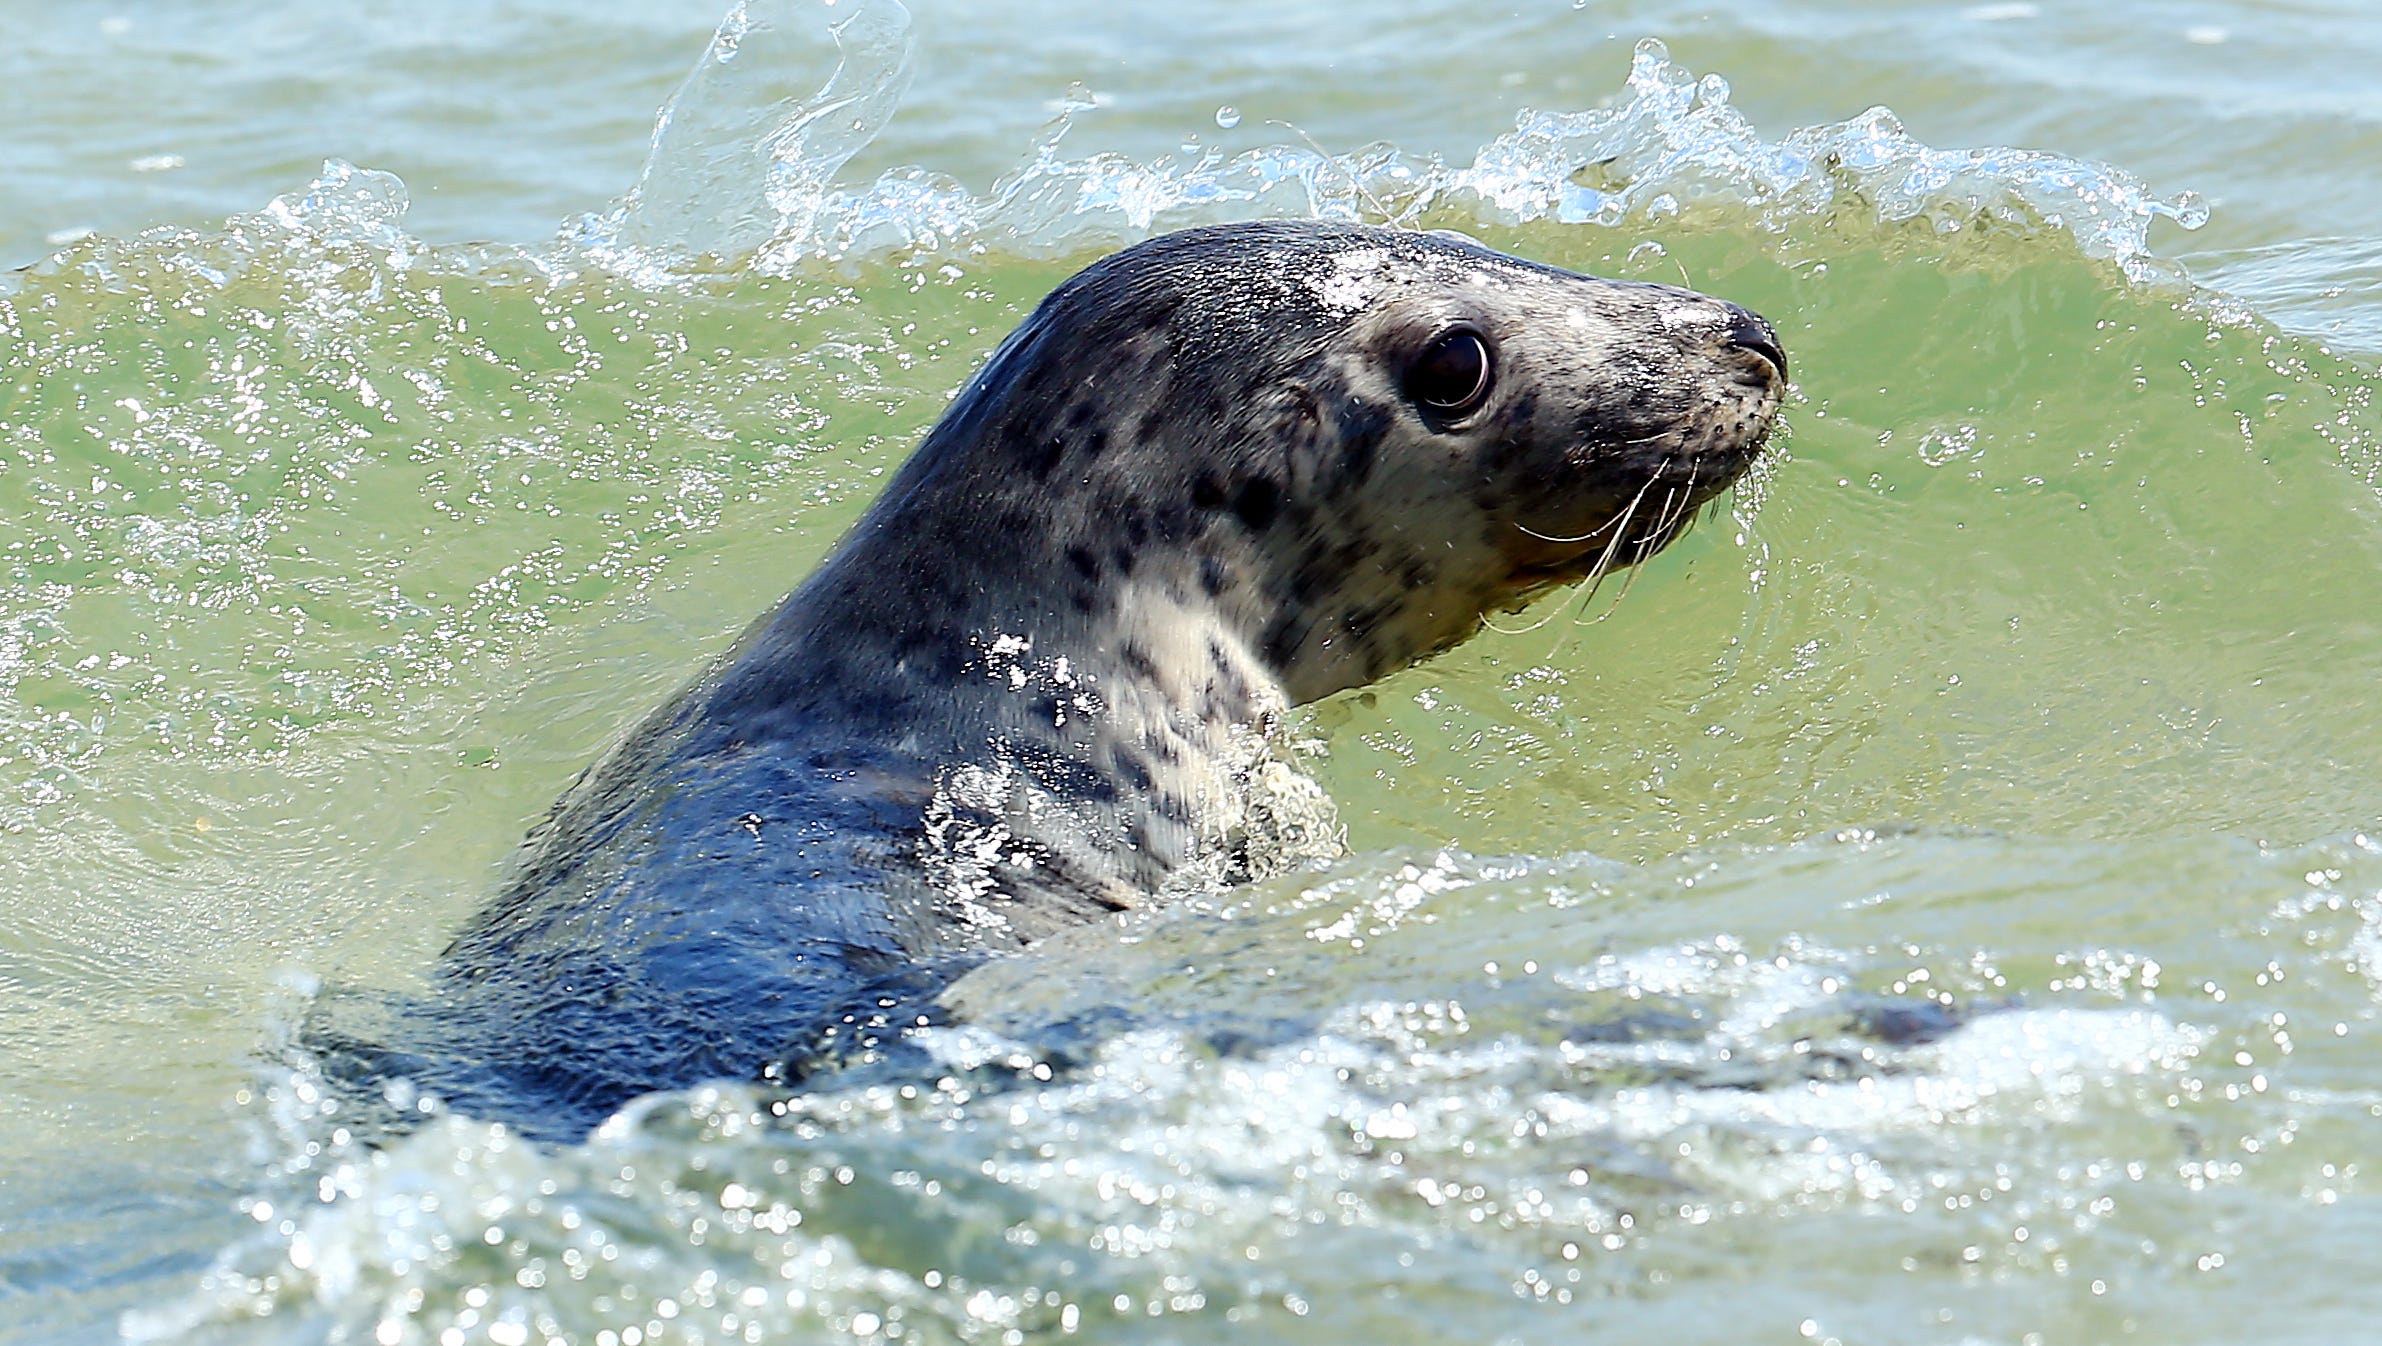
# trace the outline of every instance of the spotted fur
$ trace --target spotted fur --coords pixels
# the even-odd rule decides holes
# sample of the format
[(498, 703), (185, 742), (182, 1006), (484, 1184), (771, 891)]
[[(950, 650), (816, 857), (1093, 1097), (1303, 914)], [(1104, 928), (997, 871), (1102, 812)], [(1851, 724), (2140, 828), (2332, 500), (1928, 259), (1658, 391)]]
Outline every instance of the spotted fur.
[[(858, 1030), (914, 1023), (950, 976), (974, 962), (1136, 903), (1235, 845), (1252, 744), (1282, 709), (1365, 683), (1462, 641), (1493, 611), (1584, 573), (1650, 555), (1751, 461), (1778, 405), (1784, 364), (1767, 326), (1735, 306), (1675, 288), (1598, 280), (1498, 254), (1459, 237), (1320, 223), (1259, 223), (1170, 234), (1101, 261), (1062, 285), (993, 355), (825, 565), (567, 795), (531, 841), (512, 885), (456, 939), (442, 965), (436, 1050), (382, 1051), (374, 1069), (420, 1075), (471, 1107), (551, 1134), (574, 1135), (632, 1094), (714, 1076), (790, 1070)], [(1496, 365), (1487, 401), (1451, 418), (1409, 402), (1400, 379), (1426, 341), (1459, 323), (1482, 334)]]

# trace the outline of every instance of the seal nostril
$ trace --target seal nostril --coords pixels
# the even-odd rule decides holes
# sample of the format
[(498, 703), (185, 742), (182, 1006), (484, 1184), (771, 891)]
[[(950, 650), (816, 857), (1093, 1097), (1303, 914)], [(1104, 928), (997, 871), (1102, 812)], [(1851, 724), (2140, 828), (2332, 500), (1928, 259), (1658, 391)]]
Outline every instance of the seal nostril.
[(1763, 318), (1749, 310), (1735, 307), (1726, 337), (1731, 345), (1760, 355), (1773, 365), (1782, 381), (1787, 378), (1788, 364), (1774, 328)]

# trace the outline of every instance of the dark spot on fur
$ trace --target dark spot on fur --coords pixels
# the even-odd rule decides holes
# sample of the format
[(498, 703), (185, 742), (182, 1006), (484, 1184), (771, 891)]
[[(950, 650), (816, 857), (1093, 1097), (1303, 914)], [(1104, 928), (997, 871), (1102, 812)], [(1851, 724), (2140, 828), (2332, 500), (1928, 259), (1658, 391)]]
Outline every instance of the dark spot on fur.
[(1286, 385), (1286, 401), (1277, 415), (1277, 430), (1284, 438), (1296, 443), (1308, 443), (1320, 428), (1320, 414), (1315, 393), (1303, 384), (1293, 383)]
[(1226, 498), (1223, 486), (1213, 472), (1203, 470), (1192, 484), (1192, 503), (1197, 508), (1210, 510), (1222, 507)]
[(1146, 794), (1154, 787), (1154, 778), (1147, 764), (1125, 744), (1111, 744), (1109, 752), (1110, 769), (1114, 776), (1121, 779), (1135, 792)]
[(1342, 398), (1335, 413), (1339, 451), (1337, 474), (1342, 485), (1360, 484), (1373, 470), (1379, 445), (1389, 430), (1391, 421), (1387, 411), (1352, 395)]
[(1231, 573), (1219, 557), (1210, 555), (1201, 558), (1200, 575), (1201, 587), (1209, 597), (1219, 596), (1229, 585)]
[(1202, 718), (1213, 723), (1230, 722), (1236, 718), (1233, 707), (1219, 685), (1212, 680), (1203, 690), (1200, 711)]
[(1348, 488), (1359, 486), (1369, 477), (1377, 459), (1378, 437), (1360, 439), (1351, 443), (1341, 461), (1341, 485)]
[(1067, 777), (1066, 789), (1070, 796), (1098, 804), (1113, 804), (1119, 799), (1119, 792), (1113, 778), (1080, 763), (1070, 763), (1071, 769)]
[(1067, 559), (1074, 570), (1083, 578), (1089, 580), (1096, 580), (1100, 578), (1100, 562), (1096, 555), (1088, 548), (1081, 545), (1068, 547), (1066, 554)]
[(1203, 687), (1201, 713), (1203, 718), (1212, 723), (1229, 723), (1241, 721), (1248, 712), (1250, 695), (1246, 679), (1222, 659), (1219, 652), (1214, 673)]
[(1329, 599), (1351, 575), (1385, 569), (1381, 560), (1382, 550), (1367, 533), (1354, 533), (1309, 540), (1290, 578), (1288, 589), (1292, 607), (1308, 607)]
[(1031, 443), (1021, 452), (1022, 466), (1037, 481), (1047, 480), (1065, 456), (1066, 446), (1064, 440), (1054, 434)]
[(1220, 671), (1219, 686), (1224, 695), (1237, 706), (1246, 704), (1251, 698), (1252, 693), (1248, 681), (1239, 670), (1227, 667)]
[(1154, 397), (1148, 408), (1137, 421), (1135, 427), (1135, 438), (1143, 444), (1154, 444), (1160, 442), (1164, 431), (1177, 415), (1177, 410), (1165, 397)]
[(1159, 677), (1159, 670), (1146, 648), (1136, 641), (1127, 641), (1119, 652), (1120, 660), (1138, 677), (1155, 683)]
[(1263, 531), (1276, 520), (1282, 496), (1281, 485), (1270, 477), (1259, 475), (1245, 481), (1233, 499), (1233, 510), (1251, 531)]

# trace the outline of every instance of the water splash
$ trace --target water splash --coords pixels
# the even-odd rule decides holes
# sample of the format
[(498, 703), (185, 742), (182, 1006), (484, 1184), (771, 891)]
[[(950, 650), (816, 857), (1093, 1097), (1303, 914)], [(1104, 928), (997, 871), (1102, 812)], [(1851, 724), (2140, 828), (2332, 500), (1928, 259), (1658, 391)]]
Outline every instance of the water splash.
[[(1789, 936), (1769, 950), (1728, 934), (1642, 942), (1648, 907), (1607, 927), (1484, 947), (1458, 913), (1552, 901), (1580, 915), (1653, 898), (1664, 881), (1601, 862), (1482, 861), (1448, 853), (1245, 892), (1235, 914), (1178, 911), (1148, 916), (1091, 980), (1120, 975), (1148, 1020), (1090, 1043), (975, 1026), (929, 1032), (932, 1072), (781, 1096), (729, 1084), (640, 1099), (580, 1146), (542, 1151), (495, 1127), (447, 1115), (384, 1149), (352, 1144), (335, 1102), (300, 1076), (273, 1083), (258, 1103), (286, 1160), (246, 1209), (258, 1228), (219, 1259), (190, 1298), (128, 1319), (134, 1340), (629, 1340), (624, 1325), (661, 1340), (862, 1339), (985, 1342), (1080, 1330), (1092, 1339), (1287, 1331), (1312, 1309), (1348, 1312), (1350, 1283), (1424, 1263), (1446, 1322), (1623, 1294), (1674, 1275), (1706, 1286), (1688, 1231), (1712, 1222), (1881, 1220), (1920, 1245), (1963, 1228), (1969, 1196), (2035, 1226), (2039, 1243), (1993, 1248), (1992, 1272), (2128, 1228), (2099, 1198), (2127, 1181), (2078, 1164), (2114, 1127), (2170, 1170), (2190, 1153), (2169, 1093), (2239, 1073), (2208, 1057), (2214, 1037), (2122, 984), (2041, 993), (2049, 1003), (1990, 1014), (1950, 1037), (1897, 1045), (1844, 1024), (1845, 986), (1917, 974), (1896, 955)], [(2000, 974), (1939, 949), (1929, 993), (1973, 998)], [(1353, 996), (1322, 964), (1375, 963), (1380, 991)], [(1048, 965), (1032, 978), (1055, 1009), (1088, 999)], [(1790, 851), (1740, 858), (1773, 876)]]
[(1730, 103), (1728, 82), (1675, 64), (1659, 40), (1639, 43), (1623, 97), (1611, 108), (1571, 112), (1521, 111), (1514, 131), (1483, 145), (1467, 168), (1378, 144), (1335, 155), (1313, 146), (1268, 145), (1227, 158), (1217, 151), (1139, 161), (1110, 152), (1069, 159), (1058, 148), (1089, 99), (1069, 100), (1015, 168), (982, 194), (921, 167), (894, 169), (866, 186), (832, 187), (833, 174), (888, 120), (906, 78), (907, 18), (888, 0), (832, 27), (842, 58), (832, 78), (807, 100), (761, 100), (755, 32), (783, 38), (804, 25), (755, 18), (760, 0), (739, 6), (661, 119), (645, 177), (618, 210), (583, 222), (569, 239), (605, 266), (657, 280), (705, 253), (781, 275), (816, 261), (988, 247), (1035, 256), (1123, 245), (1163, 230), (1234, 219), (1280, 217), (1618, 226), (1691, 216), (1713, 218), (1792, 241), (1853, 220), (1955, 249), (1972, 239), (2066, 235), (2087, 256), (2112, 262), (2137, 282), (2175, 278), (2151, 253), (2149, 231), (2158, 220), (2194, 230), (2208, 210), (2190, 193), (2164, 198), (2127, 173), (2054, 154), (2019, 149), (1937, 150), (1915, 140), (1886, 108), (1768, 141)]
[(1729, 102), (1730, 86), (1717, 74), (1698, 78), (1672, 61), (1659, 40), (1639, 43), (1628, 82), (1629, 99), (1614, 109), (1561, 114), (1524, 111), (1514, 132), (1482, 148), (1472, 168), (1448, 176), (1447, 193), (1472, 197), (1501, 220), (1517, 223), (1550, 218), (1566, 223), (1614, 226), (1632, 219), (1675, 215), (1701, 202), (1750, 212), (1757, 227), (1779, 234), (1830, 215), (1866, 215), (1882, 228), (1920, 222), (1938, 235), (1999, 231), (2029, 234), (2065, 231), (2087, 256), (2113, 261), (2137, 281), (2169, 274), (2152, 262), (2147, 232), (2157, 219), (2195, 230), (2208, 220), (2207, 208), (2191, 193), (2162, 199), (2128, 173), (2053, 154), (2018, 149), (1936, 150), (1912, 138), (1891, 111), (1876, 106), (1843, 123), (1793, 131), (1777, 142), (1765, 141)]
[(403, 220), (411, 202), (402, 180), (389, 172), (361, 169), (340, 159), (325, 160), (320, 176), (303, 191), (274, 198), (261, 214), (234, 220), (235, 227), (243, 223), (281, 229), (290, 241), (304, 240), (323, 247), (361, 247), (384, 251), (395, 265), (423, 250), (423, 245), (404, 231)]
[[(898, 0), (798, 0), (794, 3), (740, 0), (722, 21), (701, 60), (657, 117), (649, 157), (638, 183), (612, 212), (583, 219), (568, 231), (586, 250), (630, 274), (657, 261), (697, 257), (742, 258), (769, 244), (784, 247), (808, 238), (837, 171), (889, 122), (908, 85), (912, 44), (910, 16)], [(832, 74), (811, 94), (785, 92), (830, 45), (836, 55)]]
[[(835, 184), (836, 174), (890, 122), (910, 78), (911, 16), (895, 0), (740, 0), (659, 118), (641, 179), (612, 209), (568, 222), (550, 245), (430, 247), (405, 232), (406, 188), (395, 176), (332, 160), (309, 186), (211, 234), (159, 229), (132, 241), (89, 239), (35, 269), (107, 267), (157, 256), (218, 282), (264, 255), (288, 266), (293, 251), (405, 268), (563, 278), (592, 267), (657, 290), (724, 269), (784, 277), (824, 264), (989, 251), (1041, 258), (1119, 247), (1170, 229), (1249, 218), (1371, 219), (1398, 224), (1714, 228), (1765, 236), (1790, 261), (1840, 249), (1867, 232), (1889, 249), (1921, 248), (1932, 258), (1986, 262), (2015, 245), (2058, 239), (2140, 283), (2181, 283), (2182, 271), (2152, 253), (2153, 227), (2201, 228), (2209, 210), (2192, 192), (2163, 197), (2123, 171), (2047, 152), (2007, 148), (1938, 150), (1916, 140), (1886, 108), (1766, 140), (1732, 104), (1725, 78), (1694, 75), (1653, 38), (1639, 43), (1622, 96), (1606, 109), (1518, 112), (1515, 129), (1482, 145), (1466, 167), (1381, 142), (1336, 154), (1311, 144), (1268, 144), (1228, 157), (1215, 148), (1139, 161), (1111, 151), (1069, 157), (1061, 147), (1094, 101), (1074, 90), (1012, 168), (981, 193), (924, 165), (892, 168), (865, 185)], [(822, 83), (807, 83), (832, 52), (834, 65)]]

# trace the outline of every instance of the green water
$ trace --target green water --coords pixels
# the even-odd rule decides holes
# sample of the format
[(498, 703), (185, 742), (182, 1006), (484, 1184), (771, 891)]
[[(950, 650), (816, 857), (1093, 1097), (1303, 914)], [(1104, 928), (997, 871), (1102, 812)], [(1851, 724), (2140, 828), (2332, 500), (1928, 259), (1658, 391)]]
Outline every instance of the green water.
[[(766, 157), (712, 152), (827, 80), (833, 49), (798, 6), (689, 88), (634, 208), (651, 115), (703, 54), (712, 8), (504, 4), (391, 16), (339, 7), (57, 13), (7, 6), (1, 206), (0, 393), (0, 1340), (544, 1341), (1013, 1340), (2344, 1341), (2369, 1332), (2382, 1092), (2371, 1049), (2382, 982), (2382, 490), (2376, 145), (2382, 21), (2354, 6), (1548, 6), (1508, 12), (1184, 9), (1140, 15), (920, 3), (903, 97), (849, 34), (847, 76), (893, 115), (828, 181), (816, 138), (772, 203)], [(319, 982), (411, 985), (571, 776), (815, 563), (986, 350), (1074, 266), (1149, 230), (1215, 217), (1396, 213), (1558, 264), (1709, 289), (1774, 319), (1798, 387), (1772, 461), (1628, 585), (1553, 597), (1445, 658), (1302, 714), (1353, 849), (1342, 865), (1090, 932), (975, 979), (950, 1087), (825, 1090), (789, 1103), (730, 1089), (653, 1099), (580, 1148), (541, 1152), (454, 1118), (383, 1151), (358, 1147), (276, 1048)], [(1974, 1014), (1939, 1040), (1897, 1046), (1848, 1021), (1848, 992)], [(1043, 1025), (1120, 1007), (1132, 1018), (1053, 1078), (984, 1083), (1050, 1047)]]

